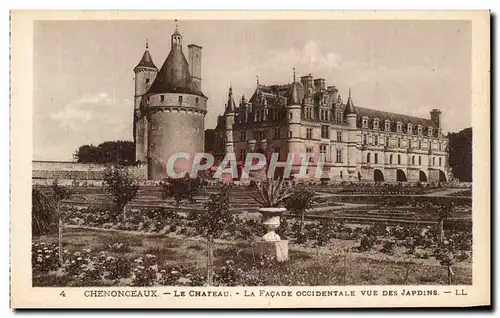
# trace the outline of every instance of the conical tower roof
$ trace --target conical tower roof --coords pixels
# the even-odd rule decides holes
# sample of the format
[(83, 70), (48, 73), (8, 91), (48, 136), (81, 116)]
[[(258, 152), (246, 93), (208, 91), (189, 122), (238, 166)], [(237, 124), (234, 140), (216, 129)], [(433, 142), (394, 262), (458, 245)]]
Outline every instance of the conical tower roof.
[(351, 91), (349, 89), (349, 95), (344, 112), (344, 114), (355, 114), (357, 113), (353, 103), (351, 95)]
[(304, 88), (302, 84), (296, 81), (295, 72), (295, 67), (293, 70), (293, 82), (290, 86), (287, 96), (288, 105), (298, 105), (302, 104), (302, 102), (304, 95)]
[(233, 96), (232, 90), (232, 86), (230, 86), (228, 96), (228, 100), (226, 108), (226, 113), (230, 112), (234, 112), (236, 109), (236, 105)]
[[(174, 93), (193, 94), (205, 97), (201, 90), (196, 89), (191, 77), (189, 70), (189, 65), (182, 51), (182, 47), (181, 43), (175, 44), (173, 40), (170, 53), (158, 73), (158, 74), (150, 88), (147, 94)], [(180, 33), (176, 30), (172, 37), (174, 39), (180, 37)]]
[(141, 67), (157, 69), (156, 65), (154, 64), (151, 56), (149, 51), (148, 42), (146, 42), (146, 49), (140, 61), (134, 69), (141, 68)]

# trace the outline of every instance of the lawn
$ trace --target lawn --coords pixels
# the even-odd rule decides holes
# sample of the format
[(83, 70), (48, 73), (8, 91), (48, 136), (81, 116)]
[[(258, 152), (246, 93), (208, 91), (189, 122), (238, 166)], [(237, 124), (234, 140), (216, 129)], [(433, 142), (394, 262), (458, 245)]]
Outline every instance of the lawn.
[[(206, 283), (206, 242), (198, 237), (178, 237), (174, 234), (143, 234), (123, 231), (97, 230), (77, 228), (66, 228), (64, 235), (64, 253), (67, 264), (64, 271), (56, 265), (52, 266), (45, 265), (45, 258), (41, 259), (40, 255), (51, 254), (54, 258), (54, 245), (57, 241), (57, 235), (46, 235), (34, 239), (33, 264), (40, 260), (40, 266), (34, 266), (33, 286), (130, 286), (179, 285), (200, 286)], [(258, 254), (249, 241), (230, 241), (216, 240), (214, 248), (214, 284), (222, 286), (287, 285), (379, 285), (402, 284), (447, 284), (447, 269), (443, 267), (434, 258), (408, 261), (400, 252), (394, 256), (384, 254), (378, 251), (355, 252), (351, 249), (357, 241), (334, 239), (328, 247), (312, 247), (291, 245), (289, 252), (290, 260), (285, 263), (277, 264)], [(472, 264), (468, 261), (458, 263), (453, 266), (454, 275), (454, 284), (472, 284)]]

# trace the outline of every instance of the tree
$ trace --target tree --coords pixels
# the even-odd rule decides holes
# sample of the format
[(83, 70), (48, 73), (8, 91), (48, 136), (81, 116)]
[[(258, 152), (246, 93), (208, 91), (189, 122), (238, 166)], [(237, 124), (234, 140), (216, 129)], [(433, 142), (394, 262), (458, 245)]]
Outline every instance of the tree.
[(202, 184), (200, 178), (191, 178), (187, 172), (184, 177), (180, 178), (168, 178), (164, 179), (160, 182), (161, 192), (161, 198), (165, 200), (172, 198), (174, 199), (177, 205), (183, 200), (186, 200), (191, 203), (195, 201), (194, 197), (202, 194)]
[(217, 193), (211, 194), (208, 201), (204, 206), (207, 213), (196, 213), (193, 225), (197, 230), (201, 234), (207, 239), (207, 271), (208, 285), (213, 285), (213, 238), (220, 237), (227, 227), (234, 223), (233, 214), (230, 212), (229, 195), (230, 185), (224, 184), (218, 189)]
[(454, 176), (461, 181), (472, 182), (472, 128), (466, 128), (457, 133), (448, 133), (449, 143), (449, 164), (452, 169)]
[(76, 151), (77, 162), (84, 163), (98, 163), (102, 164), (109, 163), (120, 165), (131, 165), (136, 163), (135, 158), (135, 146), (133, 142), (120, 140), (116, 141), (107, 141), (102, 143), (97, 146), (91, 145), (83, 145)]
[(450, 201), (452, 202), (450, 202), (446, 204), (440, 205), (437, 207), (436, 214), (438, 218), (438, 229), (437, 233), (438, 237), (437, 238), (439, 245), (442, 245), (444, 241), (444, 223), (447, 218), (450, 217), (453, 211), (454, 206), (454, 202)]
[(45, 234), (50, 232), (55, 229), (55, 227), (58, 217), (56, 210), (55, 205), (52, 199), (41, 191), (38, 187), (34, 186), (32, 189), (32, 235), (37, 236)]
[(59, 252), (58, 250), (59, 258), (59, 263), (63, 266), (63, 248), (62, 250), (63, 242), (62, 244), (63, 239), (62, 237), (64, 225), (64, 216), (60, 207), (61, 201), (70, 197), (72, 192), (66, 187), (58, 185), (58, 181), (59, 180), (55, 179), (52, 185), (52, 198), (55, 203), (56, 207), (56, 214), (58, 218), (58, 240)]
[(310, 186), (303, 184), (298, 184), (293, 190), (292, 194), (286, 201), (285, 206), (289, 212), (297, 217), (300, 217), (300, 233), (303, 234), (304, 230), (305, 222), (305, 218), (307, 210), (313, 207), (313, 205), (316, 200), (316, 195), (314, 191)]
[(117, 166), (113, 166), (105, 170), (103, 186), (105, 190), (111, 197), (113, 202), (115, 215), (116, 218), (121, 212), (123, 215), (124, 220), (126, 216), (125, 209), (127, 204), (136, 197), (138, 189), (138, 183), (129, 173), (128, 169), (125, 167)]

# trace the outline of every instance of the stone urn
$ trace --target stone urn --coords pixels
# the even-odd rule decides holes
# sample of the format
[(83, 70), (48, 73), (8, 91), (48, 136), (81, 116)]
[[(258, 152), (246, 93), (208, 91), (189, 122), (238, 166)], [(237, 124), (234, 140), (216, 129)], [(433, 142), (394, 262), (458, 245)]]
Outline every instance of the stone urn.
[(286, 211), (286, 208), (281, 207), (260, 207), (258, 211), (262, 216), (262, 223), (268, 232), (262, 237), (264, 241), (271, 242), (276, 242), (281, 240), (280, 236), (274, 232), (280, 225), (280, 218), (282, 214)]

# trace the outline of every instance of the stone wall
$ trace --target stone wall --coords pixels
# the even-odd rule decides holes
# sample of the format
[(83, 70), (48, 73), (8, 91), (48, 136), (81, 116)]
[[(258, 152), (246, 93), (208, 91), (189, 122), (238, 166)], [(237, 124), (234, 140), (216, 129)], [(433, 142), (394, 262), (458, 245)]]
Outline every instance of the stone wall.
[[(72, 162), (54, 161), (32, 161), (32, 178), (46, 180), (46, 179), (73, 180), (102, 180), (104, 176), (104, 172), (108, 165), (102, 164), (85, 164)], [(129, 167), (130, 174), (138, 179), (147, 179), (147, 166), (142, 166), (140, 167)]]

